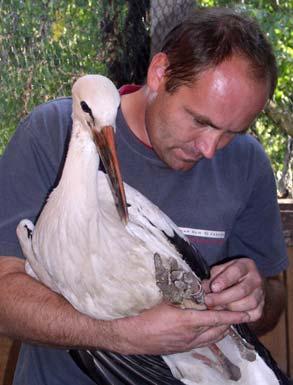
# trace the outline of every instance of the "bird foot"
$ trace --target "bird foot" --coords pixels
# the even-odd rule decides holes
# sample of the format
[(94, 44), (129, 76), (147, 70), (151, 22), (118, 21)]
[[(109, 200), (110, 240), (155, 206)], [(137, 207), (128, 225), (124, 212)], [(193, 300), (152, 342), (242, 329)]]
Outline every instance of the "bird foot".
[(249, 343), (243, 338), (241, 336), (233, 325), (231, 325), (229, 334), (233, 339), (237, 347), (242, 358), (250, 362), (252, 362), (256, 360), (256, 355), (254, 346)]
[(185, 271), (181, 266), (180, 268), (175, 258), (170, 257), (168, 260), (163, 262), (161, 256), (155, 252), (154, 257), (155, 273), (157, 286), (159, 287), (162, 292), (164, 298), (170, 302), (176, 304), (180, 304), (185, 306), (186, 301), (188, 301), (199, 304), (204, 304), (204, 292), (200, 281), (194, 273)]

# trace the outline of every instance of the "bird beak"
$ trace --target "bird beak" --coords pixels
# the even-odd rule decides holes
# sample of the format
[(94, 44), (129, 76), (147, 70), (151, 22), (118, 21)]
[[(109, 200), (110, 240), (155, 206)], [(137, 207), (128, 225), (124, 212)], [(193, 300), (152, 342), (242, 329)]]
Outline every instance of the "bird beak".
[(100, 157), (102, 161), (109, 178), (111, 187), (118, 213), (123, 223), (127, 224), (128, 220), (128, 212), (125, 192), (120, 169), (115, 143), (114, 130), (112, 126), (104, 126), (100, 131), (96, 130), (93, 130), (93, 134), (95, 143)]

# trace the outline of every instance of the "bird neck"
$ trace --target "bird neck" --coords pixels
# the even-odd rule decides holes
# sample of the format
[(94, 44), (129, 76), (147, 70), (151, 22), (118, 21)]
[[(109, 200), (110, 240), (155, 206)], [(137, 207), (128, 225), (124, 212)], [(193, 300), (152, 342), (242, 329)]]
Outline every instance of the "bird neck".
[(91, 205), (91, 200), (93, 204), (97, 204), (97, 176), (99, 165), (99, 158), (97, 153), (95, 144), (93, 142), (90, 132), (84, 129), (78, 120), (74, 120), (71, 138), (62, 174), (58, 187), (67, 191), (72, 195), (77, 205), (82, 204), (82, 200), (87, 199), (90, 207)]

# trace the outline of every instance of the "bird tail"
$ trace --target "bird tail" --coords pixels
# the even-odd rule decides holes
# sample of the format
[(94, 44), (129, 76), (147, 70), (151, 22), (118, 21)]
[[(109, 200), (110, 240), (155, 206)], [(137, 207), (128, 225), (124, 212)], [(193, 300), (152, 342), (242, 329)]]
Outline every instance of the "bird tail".
[(23, 253), (26, 259), (25, 265), (25, 269), (28, 274), (35, 278), (37, 278), (35, 274), (30, 265), (29, 260), (33, 255), (32, 244), (32, 240), (34, 228), (34, 224), (29, 220), (28, 219), (24, 219), (19, 222), (19, 223), (16, 229), (17, 236)]
[(27, 219), (22, 219), (19, 223), (16, 229), (17, 236), (24, 255), (27, 259), (32, 252), (32, 238), (34, 229), (34, 225), (31, 221)]
[(175, 378), (161, 356), (143, 355), (122, 355), (114, 352), (98, 351), (91, 351), (71, 350), (70, 354), (75, 362), (96, 384), (113, 385), (182, 385), (181, 381)]

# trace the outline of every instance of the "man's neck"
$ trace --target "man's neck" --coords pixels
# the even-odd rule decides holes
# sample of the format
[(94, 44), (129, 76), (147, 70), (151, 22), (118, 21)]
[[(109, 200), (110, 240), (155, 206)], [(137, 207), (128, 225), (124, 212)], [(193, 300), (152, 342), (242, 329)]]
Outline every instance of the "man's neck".
[(141, 87), (140, 89), (134, 92), (122, 95), (121, 100), (121, 107), (123, 115), (130, 129), (137, 138), (144, 143), (150, 147), (150, 144), (147, 132), (145, 126), (145, 112), (147, 100), (146, 87)]

